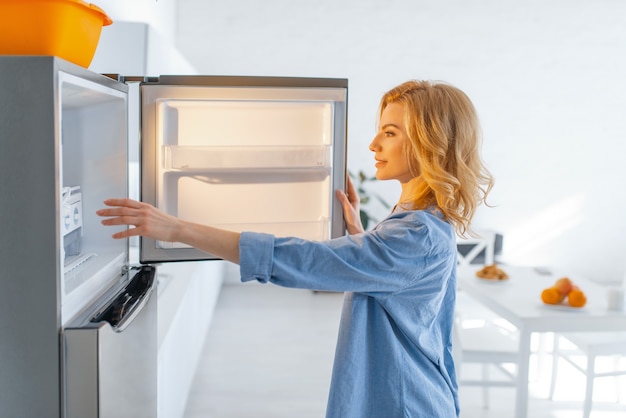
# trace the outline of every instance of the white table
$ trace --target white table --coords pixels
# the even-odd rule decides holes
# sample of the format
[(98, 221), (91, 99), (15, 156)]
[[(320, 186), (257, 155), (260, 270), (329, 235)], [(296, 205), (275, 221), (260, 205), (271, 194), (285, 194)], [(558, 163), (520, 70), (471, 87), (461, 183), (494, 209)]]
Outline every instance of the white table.
[[(519, 331), (519, 357), (515, 412), (515, 418), (526, 418), (528, 409), (528, 382), (531, 334), (535, 332), (602, 331), (626, 330), (626, 314), (622, 312), (612, 312), (607, 310), (607, 302), (606, 287), (584, 278), (560, 272), (554, 272), (550, 274), (541, 274), (531, 267), (499, 266), (509, 275), (509, 279), (504, 281), (490, 281), (477, 278), (475, 274), (482, 266), (458, 267), (458, 287), (476, 300), (516, 326)], [(540, 297), (542, 290), (551, 286), (558, 278), (568, 276), (587, 295), (587, 303), (585, 307), (577, 309), (563, 306), (552, 306), (543, 304)]]

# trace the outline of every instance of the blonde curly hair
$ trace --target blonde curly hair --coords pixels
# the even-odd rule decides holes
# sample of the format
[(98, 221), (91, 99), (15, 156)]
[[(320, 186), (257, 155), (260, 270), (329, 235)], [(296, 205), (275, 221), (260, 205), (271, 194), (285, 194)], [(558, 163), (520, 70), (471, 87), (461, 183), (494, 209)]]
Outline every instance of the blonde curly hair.
[(405, 109), (404, 122), (409, 139), (406, 144), (405, 152), (411, 172), (417, 179), (416, 187), (409, 202), (401, 202), (415, 209), (425, 209), (435, 206), (441, 211), (445, 219), (452, 224), (459, 235), (472, 235), (470, 224), (478, 204), (487, 204), (485, 199), (493, 186), (493, 178), (481, 160), (480, 153), (481, 134), (479, 123), (474, 106), (465, 93), (455, 87), (443, 82), (411, 80), (401, 84), (384, 94), (380, 102), (379, 117), (390, 102), (403, 104)]

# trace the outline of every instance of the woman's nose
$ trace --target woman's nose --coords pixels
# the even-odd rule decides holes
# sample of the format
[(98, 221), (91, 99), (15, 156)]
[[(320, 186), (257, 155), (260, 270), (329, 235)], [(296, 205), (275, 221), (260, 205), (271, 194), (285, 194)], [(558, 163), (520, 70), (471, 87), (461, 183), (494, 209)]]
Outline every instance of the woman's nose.
[(371, 142), (369, 146), (369, 150), (373, 152), (375, 152), (380, 149), (380, 147), (378, 141), (377, 142), (378, 137), (376, 135)]

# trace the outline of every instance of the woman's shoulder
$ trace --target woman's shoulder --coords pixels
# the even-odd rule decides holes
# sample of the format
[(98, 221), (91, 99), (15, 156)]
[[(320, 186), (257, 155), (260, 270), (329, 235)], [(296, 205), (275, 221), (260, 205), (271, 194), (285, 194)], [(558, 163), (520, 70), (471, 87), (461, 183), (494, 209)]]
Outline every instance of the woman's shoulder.
[(444, 238), (453, 239), (455, 234), (454, 229), (451, 224), (444, 219), (442, 213), (434, 209), (427, 209), (423, 210), (396, 210), (378, 224), (376, 228), (382, 233), (405, 229), (410, 233), (415, 233), (429, 236), (438, 240)]
[(435, 253), (440, 254), (447, 254), (455, 248), (456, 237), (453, 227), (435, 212), (427, 210), (403, 210), (395, 211), (377, 225), (373, 230), (369, 231), (372, 241), (391, 249), (396, 252), (413, 256), (416, 252), (427, 254)]
[(429, 208), (427, 209), (412, 210), (408, 209), (396, 209), (391, 213), (381, 223), (388, 221), (392, 222), (397, 221), (428, 225), (446, 225), (451, 226), (444, 218), (443, 214), (435, 208)]

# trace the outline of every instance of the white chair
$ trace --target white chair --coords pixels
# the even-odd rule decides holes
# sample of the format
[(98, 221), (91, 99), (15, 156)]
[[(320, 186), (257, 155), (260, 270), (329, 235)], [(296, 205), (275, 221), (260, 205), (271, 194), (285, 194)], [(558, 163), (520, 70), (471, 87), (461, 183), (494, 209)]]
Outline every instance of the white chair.
[(495, 254), (496, 232), (488, 230), (477, 230), (478, 237), (464, 237), (466, 238), (457, 237), (457, 244), (458, 266), (469, 266), (470, 264), (474, 264), (480, 259), (480, 264), (489, 265), (493, 264), (495, 260)]
[[(613, 376), (616, 380), (616, 389), (618, 400), (622, 394), (619, 388), (619, 375), (626, 375), (626, 368), (619, 368), (619, 362), (620, 356), (626, 356), (626, 332), (621, 333), (593, 332), (574, 332), (554, 335), (553, 363), (549, 396), (552, 400), (555, 390), (559, 359), (563, 359), (586, 376), (586, 385), (583, 409), (583, 418), (588, 418), (592, 409), (594, 380), (596, 378)], [(596, 359), (601, 356), (613, 356), (614, 364), (613, 372), (596, 372)], [(563, 338), (575, 346), (571, 348), (562, 348)], [(586, 362), (579, 361), (582, 356), (586, 356)]]
[[(453, 343), (458, 382), (459, 386), (482, 386), (483, 406), (486, 410), (489, 406), (489, 387), (515, 387), (517, 378), (518, 350), (518, 342), (516, 332), (498, 325), (488, 320), (481, 323), (477, 321), (476, 326), (472, 326), (470, 321), (465, 321), (470, 325), (464, 325), (462, 314), (456, 313), (453, 334)], [(481, 379), (471, 379), (463, 377), (463, 365), (468, 363), (481, 364)], [(499, 373), (498, 378), (492, 379), (489, 372), (494, 367)]]
[[(519, 345), (515, 328), (498, 326), (499, 317), (466, 295), (459, 289), (457, 293), (457, 306), (453, 334), (454, 354), (459, 386), (482, 386), (483, 404), (484, 409), (489, 407), (489, 387), (515, 387), (516, 383)], [(466, 267), (474, 264), (489, 265), (495, 263), (496, 242), (497, 232), (488, 230), (477, 230), (478, 237), (457, 238), (458, 267)], [(481, 379), (470, 379), (462, 377), (462, 366), (466, 363), (481, 364)], [(490, 370), (495, 368), (500, 374), (499, 379), (491, 379)], [(510, 368), (516, 369), (511, 373)]]

